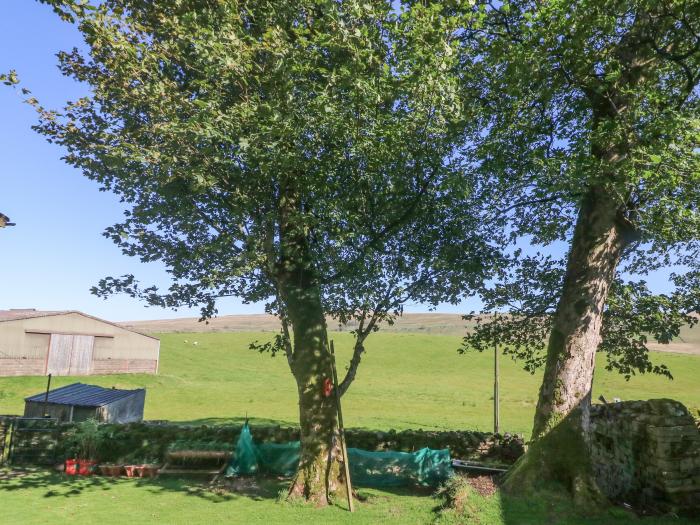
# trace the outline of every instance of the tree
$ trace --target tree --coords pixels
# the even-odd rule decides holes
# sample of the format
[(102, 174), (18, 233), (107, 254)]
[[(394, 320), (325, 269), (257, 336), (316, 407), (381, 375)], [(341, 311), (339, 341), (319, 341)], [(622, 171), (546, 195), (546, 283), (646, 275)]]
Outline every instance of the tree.
[[(546, 362), (547, 341), (563, 284), (565, 260), (539, 256), (530, 256), (511, 260), (511, 268), (481, 293), (486, 311), (507, 312), (507, 315), (471, 314), (464, 316), (467, 320), (476, 320), (473, 330), (465, 336), (461, 352), (491, 350), (494, 344), (502, 345), (504, 353), (524, 362), (524, 369), (533, 373)], [(669, 294), (653, 294), (645, 281), (625, 281), (618, 275), (612, 283), (603, 315), (601, 338), (597, 351), (606, 355), (607, 361), (606, 369), (620, 373), (628, 380), (637, 374), (653, 373), (673, 379), (671, 371), (666, 365), (651, 362), (648, 343), (667, 344), (678, 338), (683, 327), (693, 328), (699, 320), (696, 312), (700, 311), (700, 284), (697, 273), (693, 271), (683, 274), (673, 274), (670, 278), (676, 289)]]
[[(601, 497), (591, 473), (587, 443), (588, 417), (596, 351), (602, 344), (613, 350), (612, 366), (628, 370), (647, 370), (650, 365), (644, 351), (647, 333), (660, 340), (675, 334), (678, 323), (693, 322), (688, 315), (697, 305), (697, 259), (700, 235), (700, 184), (698, 82), (700, 71), (700, 2), (667, 0), (589, 0), (574, 2), (516, 0), (499, 3), (481, 2), (473, 8), (484, 22), (482, 27), (464, 26), (462, 59), (468, 68), (481, 68), (483, 82), (467, 86), (479, 98), (483, 111), (482, 132), (473, 136), (465, 154), (480, 161), (474, 170), (482, 175), (482, 190), (493, 199), (491, 220), (504, 227), (511, 238), (546, 246), (565, 241), (570, 245), (564, 262), (513, 253), (514, 279), (495, 290), (498, 297), (525, 298), (525, 310), (518, 316), (507, 318), (511, 325), (532, 323), (529, 329), (509, 332), (521, 348), (534, 342), (533, 332), (548, 333), (544, 376), (538, 399), (531, 446), (507, 478), (506, 487), (522, 491), (543, 480), (561, 481), (581, 504)], [(623, 276), (640, 275), (674, 263), (690, 271), (675, 276), (679, 295), (664, 298), (650, 294), (642, 281), (624, 282)], [(664, 301), (683, 303), (664, 318)], [(644, 314), (641, 319), (623, 310), (634, 305)], [(537, 297), (536, 291), (546, 290), (557, 295)], [(657, 319), (654, 325), (644, 325), (643, 319)], [(625, 337), (637, 333), (636, 343)], [(491, 324), (492, 336), (500, 327)], [(668, 319), (677, 324), (664, 327)]]
[(66, 20), (76, 19), (89, 49), (58, 53), (61, 72), (89, 85), (92, 93), (55, 112), (30, 99), (42, 116), (36, 130), (67, 149), (65, 160), (108, 191), (115, 191), (129, 208), (124, 221), (105, 232), (128, 255), (164, 262), (174, 281), (167, 291), (140, 285), (133, 275), (103, 279), (93, 292), (103, 297), (120, 291), (161, 306), (201, 305), (203, 321), (216, 313), (216, 299), (235, 295), (251, 302), (266, 301), (268, 311), (281, 318), (281, 332), (273, 341), (252, 347), (285, 354), (298, 388), (301, 432), (301, 462), (289, 492), (323, 505), (342, 485), (334, 405), (323, 389), (330, 372), (325, 317), (357, 321), (354, 354), (340, 389), (345, 392), (355, 376), (368, 334), (401, 313), (405, 301), (456, 301), (460, 294), (483, 280), (498, 257), (481, 231), (469, 180), (459, 175), (454, 148), (469, 117), (463, 110), (454, 76), (442, 74), (455, 64), (455, 27), (432, 21), (434, 7), (415, 6), (398, 15), (389, 1), (320, 0), (270, 1), (158, 0), (109, 0), (75, 10), (63, 2), (52, 2)]
[(1, 213), (0, 214), (0, 228), (15, 226), (15, 223), (11, 222), (10, 218), (5, 215)]

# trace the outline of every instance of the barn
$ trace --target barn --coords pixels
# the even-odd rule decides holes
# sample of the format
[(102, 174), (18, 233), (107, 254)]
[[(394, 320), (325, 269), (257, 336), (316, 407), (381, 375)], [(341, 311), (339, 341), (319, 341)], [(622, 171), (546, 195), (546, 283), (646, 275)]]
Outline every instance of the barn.
[(158, 373), (160, 341), (156, 338), (125, 328), (113, 323), (76, 311), (39, 311), (32, 309), (15, 309), (11, 310), (0, 310), (0, 376), (47, 375), (70, 376), (124, 373)]
[(111, 423), (123, 423), (138, 422), (143, 420), (145, 397), (145, 389), (125, 390), (78, 383), (66, 386), (25, 398), (25, 407), (24, 416), (37, 418), (47, 416), (56, 419), (61, 422), (78, 422), (90, 419), (95, 419), (100, 422)]

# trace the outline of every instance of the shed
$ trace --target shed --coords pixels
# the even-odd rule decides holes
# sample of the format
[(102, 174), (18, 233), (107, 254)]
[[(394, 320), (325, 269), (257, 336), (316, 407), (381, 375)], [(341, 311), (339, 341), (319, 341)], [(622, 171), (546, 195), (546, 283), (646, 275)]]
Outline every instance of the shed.
[(125, 423), (143, 421), (146, 389), (126, 390), (79, 383), (75, 383), (48, 391), (48, 400), (45, 392), (25, 398), (24, 417), (42, 417), (46, 415), (64, 422), (82, 421), (93, 418), (100, 422), (111, 423)]
[(156, 338), (86, 314), (78, 311), (40, 311), (33, 309), (15, 309), (11, 310), (0, 310), (0, 376), (44, 375), (65, 376), (93, 375), (119, 373), (157, 373), (159, 360), (160, 341)]

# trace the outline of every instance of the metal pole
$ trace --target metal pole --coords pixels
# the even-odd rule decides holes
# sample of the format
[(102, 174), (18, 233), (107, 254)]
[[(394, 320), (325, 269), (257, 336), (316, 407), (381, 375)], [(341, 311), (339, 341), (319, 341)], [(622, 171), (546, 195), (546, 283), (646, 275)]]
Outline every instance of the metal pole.
[(340, 396), (338, 389), (338, 381), (335, 361), (334, 348), (334, 343), (331, 339), (330, 343), (331, 361), (332, 375), (338, 419), (339, 433), (341, 448), (343, 456), (344, 472), (346, 484), (347, 499), (350, 513), (354, 511), (350, 473), (349, 466), (349, 462), (344, 432), (344, 426), (341, 407)]
[(43, 413), (43, 417), (48, 417), (49, 415), (47, 411), (49, 393), (51, 382), (52, 374), (48, 374), (48, 378), (45, 396), (44, 400)]

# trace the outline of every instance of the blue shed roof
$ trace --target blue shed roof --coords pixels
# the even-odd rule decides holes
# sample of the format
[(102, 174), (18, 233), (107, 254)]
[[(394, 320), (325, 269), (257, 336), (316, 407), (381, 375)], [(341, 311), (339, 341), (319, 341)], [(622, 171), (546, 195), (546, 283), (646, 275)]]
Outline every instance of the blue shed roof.
[[(115, 401), (132, 395), (144, 389), (126, 390), (111, 388), (106, 388), (98, 386), (79, 383), (75, 383), (49, 391), (48, 399), (48, 403), (56, 404), (91, 407), (97, 407), (107, 405)], [(44, 402), (46, 394), (46, 392), (25, 398), (25, 401), (38, 402)]]

